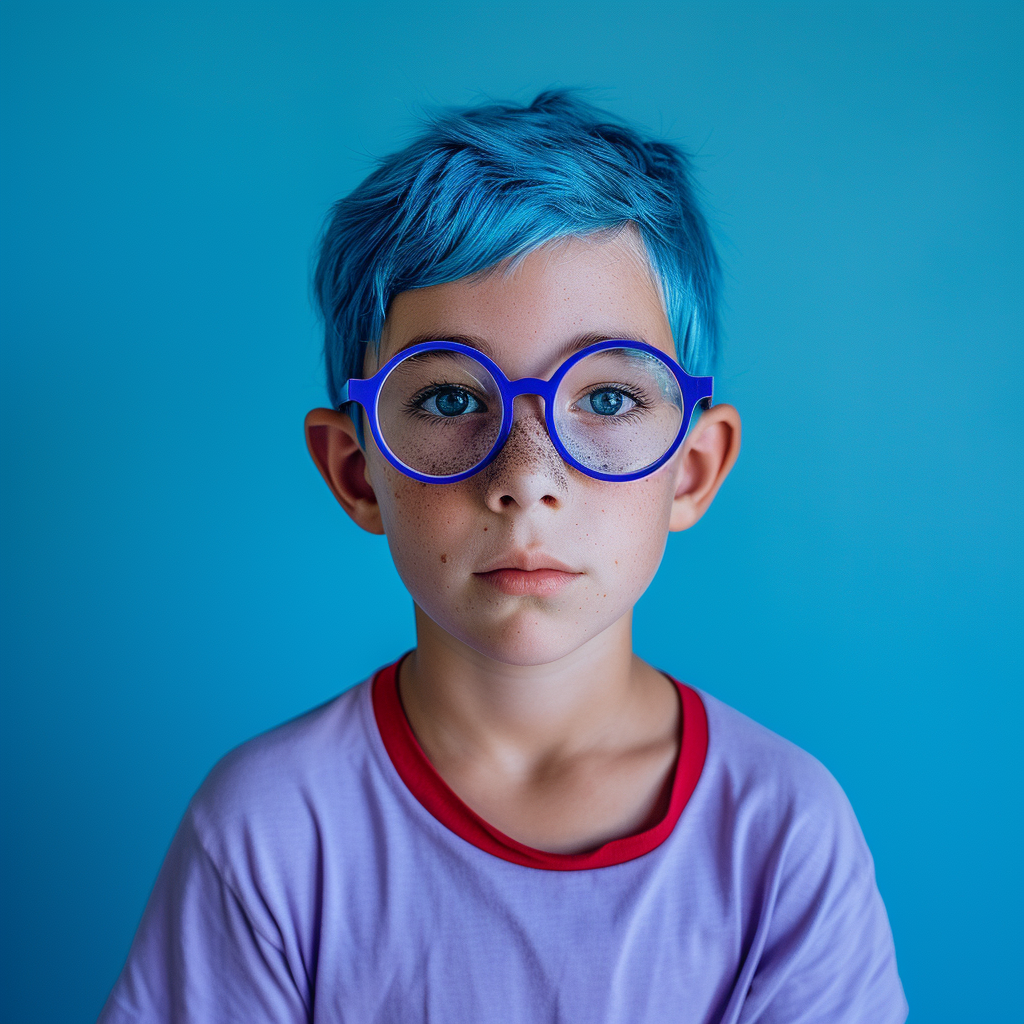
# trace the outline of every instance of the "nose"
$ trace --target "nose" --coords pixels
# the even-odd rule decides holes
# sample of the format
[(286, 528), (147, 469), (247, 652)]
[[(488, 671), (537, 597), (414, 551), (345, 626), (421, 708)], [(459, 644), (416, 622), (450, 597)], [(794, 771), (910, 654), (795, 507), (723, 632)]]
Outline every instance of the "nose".
[(558, 508), (565, 502), (568, 484), (567, 467), (552, 444), (537, 404), (522, 402), (529, 409), (518, 410), (510, 434), (498, 455), (480, 475), (485, 489), (485, 502), (492, 511), (500, 511), (515, 506), (525, 509), (537, 505)]

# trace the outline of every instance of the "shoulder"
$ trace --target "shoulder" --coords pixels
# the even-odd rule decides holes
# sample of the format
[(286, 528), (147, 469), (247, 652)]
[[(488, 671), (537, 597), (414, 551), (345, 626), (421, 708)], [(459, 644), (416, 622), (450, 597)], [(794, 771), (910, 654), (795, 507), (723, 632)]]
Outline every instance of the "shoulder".
[(124, 970), (101, 1020), (199, 1020), (308, 1021), (315, 959), (321, 866), (326, 858), (346, 850), (344, 841), (325, 853), (323, 835), (339, 828), (360, 804), (360, 780), (371, 774), (362, 769), (372, 755), (372, 735), (365, 724), (368, 684), (362, 684), (298, 718), (242, 744), (219, 761), (196, 792), (168, 850)]
[(811, 754), (714, 698), (701, 693), (708, 717), (708, 754), (700, 782), (705, 813), (716, 821), (715, 831), (728, 849), (728, 857), (752, 881), (760, 906), (772, 906), (773, 928), (791, 914), (796, 920), (813, 908), (815, 915), (858, 893), (862, 900), (878, 901), (873, 860), (849, 800), (832, 774)]
[(701, 690), (700, 696), (708, 718), (708, 751), (702, 780), (723, 791), (761, 803), (781, 814), (810, 812), (828, 817), (852, 818), (852, 809), (840, 785), (824, 765), (808, 752)]
[(766, 1022), (802, 1020), (842, 1020), (903, 1021), (906, 1012), (887, 915), (876, 885), (873, 860), (850, 803), (832, 774), (814, 756), (705, 693), (700, 694), (708, 716), (708, 754), (698, 789), (704, 810), (703, 823), (713, 820), (719, 858), (728, 864), (733, 878), (739, 880), (753, 938), (743, 981), (751, 1014)]
[(229, 864), (255, 851), (282, 845), (281, 840), (301, 846), (304, 835), (314, 842), (321, 818), (343, 816), (361, 799), (360, 787), (372, 754), (371, 715), (367, 680), (318, 707), (244, 743), (224, 756), (212, 769), (192, 799), (187, 816), (199, 842), (217, 865)]

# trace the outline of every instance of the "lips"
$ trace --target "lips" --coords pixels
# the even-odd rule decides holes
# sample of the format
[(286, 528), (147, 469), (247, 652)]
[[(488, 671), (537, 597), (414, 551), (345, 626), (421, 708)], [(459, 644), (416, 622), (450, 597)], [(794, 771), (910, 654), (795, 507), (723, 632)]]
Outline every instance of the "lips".
[(499, 560), (486, 569), (474, 574), (477, 578), (504, 593), (515, 596), (541, 596), (555, 593), (579, 579), (583, 574), (572, 569), (560, 561), (542, 553), (518, 553)]
[(553, 594), (578, 579), (582, 574), (550, 569), (539, 569), (530, 571), (506, 568), (475, 574), (480, 579), (506, 594), (520, 596)]

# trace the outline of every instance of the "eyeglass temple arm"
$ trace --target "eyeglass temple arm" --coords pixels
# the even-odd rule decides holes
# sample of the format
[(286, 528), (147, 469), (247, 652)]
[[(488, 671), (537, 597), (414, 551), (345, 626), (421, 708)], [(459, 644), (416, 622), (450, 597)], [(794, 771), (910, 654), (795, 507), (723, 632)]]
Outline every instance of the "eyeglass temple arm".
[(339, 407), (351, 401), (357, 402), (365, 408), (370, 395), (369, 390), (371, 381), (351, 377), (340, 389), (338, 403)]
[(367, 387), (371, 383), (367, 380), (355, 379), (350, 378), (339, 390), (337, 410), (342, 411), (348, 411), (356, 430), (357, 440), (361, 448), (365, 449), (365, 436), (363, 426), (363, 418), (357, 410), (345, 408), (351, 403), (357, 403), (365, 410), (368, 400)]
[(684, 380), (685, 399), (691, 411), (698, 406), (709, 409), (713, 400), (713, 376), (694, 376), (687, 374)]

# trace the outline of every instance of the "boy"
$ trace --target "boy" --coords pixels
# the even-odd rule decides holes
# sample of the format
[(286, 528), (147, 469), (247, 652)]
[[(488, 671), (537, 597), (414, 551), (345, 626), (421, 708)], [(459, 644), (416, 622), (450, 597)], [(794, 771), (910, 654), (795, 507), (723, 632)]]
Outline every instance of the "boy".
[(730, 405), (710, 405), (719, 267), (680, 151), (635, 133), (566, 93), (543, 93), (530, 107), (494, 106), (445, 113), (334, 208), (320, 247), (315, 289), (325, 321), (330, 408), (307, 416), (308, 449), (330, 489), (356, 524), (384, 535), (415, 605), (417, 648), (333, 701), (229, 753), (202, 785), (176, 835), (103, 1021), (443, 1022), (449, 1024), (572, 1022), (902, 1022), (907, 1012), (870, 856), (842, 790), (813, 758), (704, 694), (669, 679), (632, 653), (631, 610), (657, 570), (669, 530), (685, 530), (703, 515), (739, 453), (740, 417)]

